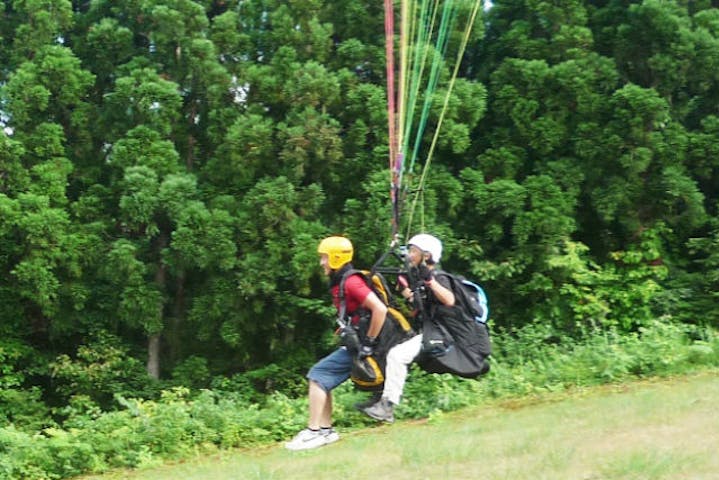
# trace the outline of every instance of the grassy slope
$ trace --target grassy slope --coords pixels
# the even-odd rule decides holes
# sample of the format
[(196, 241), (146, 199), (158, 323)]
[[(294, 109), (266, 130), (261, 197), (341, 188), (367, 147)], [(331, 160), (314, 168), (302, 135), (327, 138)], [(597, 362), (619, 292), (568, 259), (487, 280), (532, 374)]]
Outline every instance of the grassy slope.
[(362, 478), (385, 479), (565, 479), (570, 480), (621, 479), (719, 479), (719, 371), (684, 377), (639, 382), (499, 403), (486, 407), (469, 409), (420, 422), (400, 422), (344, 435), (340, 442), (314, 451), (288, 452), (280, 445), (255, 451), (231, 451), (183, 463), (135, 472), (124, 472), (85, 478), (98, 480), (233, 479), (347, 479)]

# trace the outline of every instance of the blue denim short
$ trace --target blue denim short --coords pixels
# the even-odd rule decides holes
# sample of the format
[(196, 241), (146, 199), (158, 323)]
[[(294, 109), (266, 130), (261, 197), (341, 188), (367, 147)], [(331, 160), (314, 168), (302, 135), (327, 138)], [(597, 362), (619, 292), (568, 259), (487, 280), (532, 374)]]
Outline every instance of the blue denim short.
[(345, 347), (341, 347), (317, 362), (308, 372), (307, 378), (315, 382), (323, 388), (327, 393), (348, 379), (351, 373), (353, 362), (352, 356)]

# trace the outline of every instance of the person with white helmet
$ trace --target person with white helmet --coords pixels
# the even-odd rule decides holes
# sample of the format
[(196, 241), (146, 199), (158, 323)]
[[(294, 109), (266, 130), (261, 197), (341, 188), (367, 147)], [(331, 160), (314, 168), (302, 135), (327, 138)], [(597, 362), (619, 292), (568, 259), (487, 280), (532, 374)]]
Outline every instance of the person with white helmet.
[[(400, 278), (401, 290), (402, 295), (417, 306), (420, 313), (431, 311), (433, 305), (441, 304), (452, 307), (455, 302), (455, 297), (447, 277), (434, 275), (442, 254), (442, 241), (430, 234), (423, 233), (413, 236), (408, 243), (408, 258), (410, 265), (410, 276), (414, 277), (420, 285), (418, 289), (412, 290), (407, 279)], [(385, 382), (381, 398), (371, 406), (361, 409), (365, 414), (377, 420), (392, 423), (394, 419), (394, 406), (399, 404), (408, 372), (408, 367), (419, 355), (422, 348), (423, 337), (421, 332), (410, 339), (391, 348), (388, 353), (386, 365)]]
[[(320, 447), (339, 440), (339, 434), (332, 428), (332, 390), (350, 377), (353, 363), (353, 355), (344, 345), (317, 362), (309, 371), (307, 375), (309, 382), (309, 416), (307, 428), (298, 433), (285, 447), (290, 450), (302, 450)], [(370, 316), (369, 326), (364, 337), (366, 343), (361, 346), (360, 355), (370, 356), (376, 339), (380, 335), (387, 313), (387, 307), (359, 275), (349, 274), (344, 283), (344, 300), (347, 314), (353, 323), (358, 322), (362, 310), (368, 311)], [(353, 246), (348, 238), (337, 236), (331, 236), (322, 240), (318, 247), (321, 267), (330, 280), (330, 289), (335, 307), (339, 309), (340, 301), (339, 287), (343, 277), (352, 269)]]

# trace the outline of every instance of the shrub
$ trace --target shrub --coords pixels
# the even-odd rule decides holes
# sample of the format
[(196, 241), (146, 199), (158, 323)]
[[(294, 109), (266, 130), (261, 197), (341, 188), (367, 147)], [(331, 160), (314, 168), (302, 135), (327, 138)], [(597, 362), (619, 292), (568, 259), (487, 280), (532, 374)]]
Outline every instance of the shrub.
[[(294, 398), (276, 391), (252, 402), (241, 391), (209, 390), (192, 391), (181, 386), (166, 391), (156, 400), (126, 398), (119, 395), (114, 399), (122, 410), (103, 412), (88, 395), (76, 395), (62, 412), (67, 418), (63, 428), (45, 428), (32, 436), (11, 426), (0, 429), (0, 477), (10, 479), (60, 479), (88, 472), (99, 472), (112, 468), (142, 467), (194, 452), (269, 443), (288, 438), (307, 424), (307, 397)], [(413, 366), (405, 389), (405, 397), (397, 410), (398, 417), (440, 419), (443, 412), (485, 402), (492, 398), (505, 398), (529, 395), (579, 386), (621, 381), (636, 376), (676, 374), (719, 365), (719, 336), (715, 331), (673, 323), (667, 317), (648, 323), (632, 334), (621, 334), (616, 330), (597, 332), (580, 340), (560, 337), (543, 326), (526, 327), (510, 335), (495, 335), (496, 354), (491, 360), (491, 371), (479, 380), (468, 380), (448, 375), (430, 375)], [(346, 429), (375, 423), (352, 408), (352, 404), (365, 394), (356, 391), (349, 381), (334, 390), (335, 424)], [(245, 378), (234, 385), (240, 387), (249, 381)]]
[(0, 389), (0, 419), (4, 419), (4, 424), (12, 424), (18, 429), (29, 432), (36, 431), (51, 426), (55, 424), (50, 415), (50, 410), (42, 400), (41, 396), (43, 392), (37, 387), (33, 387), (28, 389), (10, 388), (4, 389)]
[(128, 350), (117, 337), (103, 333), (90, 343), (79, 347), (75, 358), (65, 355), (59, 355), (51, 365), (51, 373), (56, 385), (56, 391), (65, 397), (66, 402), (71, 396), (81, 394), (90, 398), (104, 409), (110, 409), (113, 405), (112, 401), (117, 394), (125, 396), (147, 398), (151, 396), (154, 380), (150, 378), (141, 362), (128, 354)]
[(194, 388), (205, 388), (209, 385), (210, 379), (210, 374), (207, 359), (196, 356), (190, 356), (175, 367), (172, 373), (172, 377), (175, 384), (182, 385)]

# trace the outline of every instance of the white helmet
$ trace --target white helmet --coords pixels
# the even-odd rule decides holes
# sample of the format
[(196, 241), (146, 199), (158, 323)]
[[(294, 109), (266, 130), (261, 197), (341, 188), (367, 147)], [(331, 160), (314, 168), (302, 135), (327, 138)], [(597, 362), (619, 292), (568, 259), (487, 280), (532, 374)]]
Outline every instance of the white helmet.
[(440, 240), (431, 235), (422, 233), (424, 234), (418, 234), (414, 236), (409, 240), (408, 245), (413, 245), (425, 252), (430, 253), (432, 262), (437, 263), (440, 261), (442, 252), (442, 244)]

